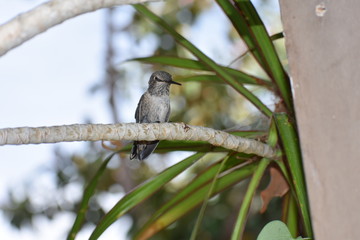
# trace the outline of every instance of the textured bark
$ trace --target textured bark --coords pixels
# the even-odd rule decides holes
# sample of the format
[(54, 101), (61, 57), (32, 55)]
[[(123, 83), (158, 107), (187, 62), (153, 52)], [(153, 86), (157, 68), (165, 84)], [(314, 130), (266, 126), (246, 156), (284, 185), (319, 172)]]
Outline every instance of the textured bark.
[(38, 34), (43, 32), (52, 27), (76, 16), (103, 8), (113, 7), (118, 5), (131, 4), (155, 1), (157, 0), (53, 0), (40, 5), (33, 9), (25, 13), (19, 15), (8, 22), (0, 26), (0, 56), (4, 55), (8, 51), (20, 45)]
[(48, 127), (28, 128), (30, 127), (0, 129), (0, 145), (10, 145), (33, 144), (79, 141), (97, 141), (104, 140), (108, 141), (129, 140), (147, 141), (160, 140), (181, 140), (204, 141), (208, 142), (213, 145), (240, 152), (251, 153), (264, 157), (272, 158), (276, 158), (276, 151), (269, 146), (261, 142), (252, 139), (248, 139), (232, 135), (228, 133), (221, 131), (203, 127), (187, 125), (183, 123), (157, 123), (147, 124), (127, 123), (125, 124), (81, 124), (58, 126)]

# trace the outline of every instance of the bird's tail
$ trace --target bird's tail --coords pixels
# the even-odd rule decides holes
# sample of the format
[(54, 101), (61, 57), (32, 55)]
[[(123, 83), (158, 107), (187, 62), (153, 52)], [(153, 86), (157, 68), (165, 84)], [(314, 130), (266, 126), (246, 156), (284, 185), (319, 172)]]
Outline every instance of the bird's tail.
[(130, 158), (131, 160), (135, 158), (140, 159), (138, 160), (143, 160), (149, 156), (155, 149), (159, 143), (158, 139), (157, 141), (134, 141), (134, 143), (131, 152)]

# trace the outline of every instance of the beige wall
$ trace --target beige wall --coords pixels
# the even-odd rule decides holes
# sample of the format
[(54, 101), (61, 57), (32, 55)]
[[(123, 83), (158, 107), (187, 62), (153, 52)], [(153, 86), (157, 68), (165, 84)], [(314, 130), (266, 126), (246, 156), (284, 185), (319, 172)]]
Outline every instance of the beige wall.
[(326, 1), (312, 0), (280, 0), (281, 10), (291, 75), (293, 83), (294, 98), (307, 184), (315, 236), (317, 240), (329, 240), (334, 239), (351, 240), (360, 239), (360, 0), (330, 0)]

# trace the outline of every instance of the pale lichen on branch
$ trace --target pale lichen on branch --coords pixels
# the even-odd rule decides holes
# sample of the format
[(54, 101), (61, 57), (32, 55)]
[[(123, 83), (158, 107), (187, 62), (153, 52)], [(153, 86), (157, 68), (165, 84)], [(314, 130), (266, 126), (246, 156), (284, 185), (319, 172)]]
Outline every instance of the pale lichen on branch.
[(29, 127), (11, 128), (0, 129), (0, 145), (12, 145), (31, 144), (50, 143), (80, 141), (108, 141), (131, 140), (142, 141), (165, 140), (180, 140), (205, 141), (213, 145), (240, 152), (255, 154), (263, 157), (276, 158), (276, 151), (268, 145), (253, 139), (244, 138), (233, 135), (226, 132), (204, 127), (187, 125), (183, 123), (150, 123), (146, 124), (132, 123), (120, 123), (118, 124), (79, 124), (58, 126), (33, 128)]

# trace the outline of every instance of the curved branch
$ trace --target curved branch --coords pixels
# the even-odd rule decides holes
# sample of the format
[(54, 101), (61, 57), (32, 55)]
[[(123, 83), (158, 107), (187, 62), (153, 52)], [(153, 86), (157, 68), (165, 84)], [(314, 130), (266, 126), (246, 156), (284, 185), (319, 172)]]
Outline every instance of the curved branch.
[(210, 144), (239, 152), (258, 155), (263, 157), (276, 158), (276, 151), (268, 145), (252, 139), (248, 139), (232, 135), (226, 132), (203, 127), (187, 125), (183, 123), (151, 123), (147, 124), (129, 123), (117, 124), (80, 124), (57, 126), (32, 128), (28, 127), (0, 129), (0, 145), (12, 145), (31, 144), (50, 143), (80, 141), (98, 141), (103, 140), (108, 141), (131, 140), (143, 141), (164, 140), (180, 140), (203, 141), (209, 142)]
[(78, 15), (104, 8), (127, 4), (132, 4), (155, 1), (157, 0), (53, 0), (40, 5), (29, 11), (17, 16), (8, 22), (0, 26), (0, 57), (10, 50), (20, 45), (26, 41), (52, 27)]

